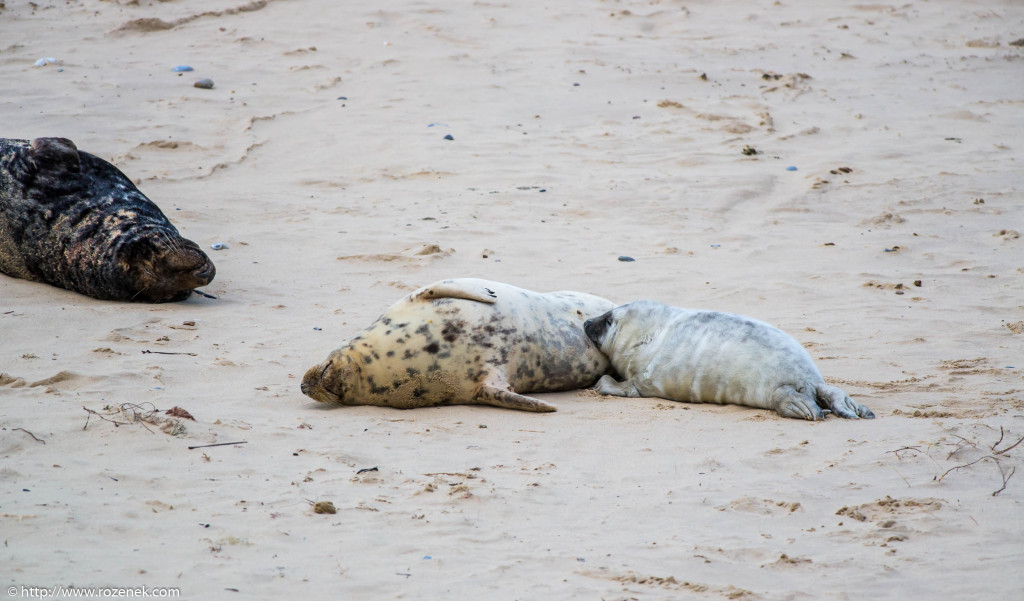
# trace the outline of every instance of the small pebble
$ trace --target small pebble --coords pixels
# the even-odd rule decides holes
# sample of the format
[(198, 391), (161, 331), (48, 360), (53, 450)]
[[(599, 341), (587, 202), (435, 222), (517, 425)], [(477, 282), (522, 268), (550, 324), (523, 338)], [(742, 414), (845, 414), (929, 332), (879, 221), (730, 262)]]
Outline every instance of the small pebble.
[(206, 78), (198, 80), (194, 83), (194, 87), (204, 89), (213, 89), (214, 85), (213, 80)]
[(331, 501), (320, 501), (314, 504), (314, 512), (318, 514), (336, 514), (337, 510)]
[(444, 138), (446, 140), (454, 140), (453, 136), (449, 134), (447, 135), (445, 135)]
[(788, 171), (796, 171), (799, 169), (795, 166), (789, 166), (785, 168)]
[(223, 243), (215, 243), (211, 245), (211, 249), (216, 250), (222, 250), (227, 249), (229, 248), (227, 244)]
[(179, 65), (172, 68), (173, 73), (174, 72), (190, 72), (194, 70), (191, 66), (185, 65)]
[(720, 248), (721, 246), (721, 244), (711, 244), (710, 246), (713, 248)]
[(337, 97), (337, 100), (347, 100), (349, 99), (345, 96), (341, 96)]
[(322, 331), (322, 328), (320, 327), (314, 327), (313, 330), (316, 331)]
[(51, 57), (44, 58), (40, 58), (34, 63), (36, 67), (41, 67), (46, 66), (52, 63), (56, 62), (56, 59)]
[(632, 262), (636, 260), (632, 257), (623, 255), (618, 257), (618, 260), (622, 262)]

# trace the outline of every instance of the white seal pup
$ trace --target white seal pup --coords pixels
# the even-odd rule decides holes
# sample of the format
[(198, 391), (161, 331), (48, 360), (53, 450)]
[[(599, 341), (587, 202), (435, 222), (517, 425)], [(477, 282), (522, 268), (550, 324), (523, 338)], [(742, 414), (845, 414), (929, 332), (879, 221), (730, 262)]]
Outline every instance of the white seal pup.
[(866, 407), (855, 402), (841, 389), (826, 384), (806, 350), (792, 337), (767, 323), (735, 314), (670, 307), (654, 301), (642, 300), (617, 307), (584, 323), (585, 333), (609, 358), (614, 369), (624, 380), (620, 383), (608, 375), (602, 377), (595, 388), (602, 394), (630, 397), (657, 397), (686, 402), (736, 404), (772, 410), (785, 417), (813, 420), (824, 419), (826, 409), (843, 418), (873, 418), (874, 414)]
[(610, 367), (607, 359), (584, 334), (583, 321), (612, 309), (614, 302), (579, 292), (538, 293), (493, 281), (467, 278), (441, 281), (419, 289), (394, 304), (370, 326), (330, 354), (326, 361), (306, 371), (301, 387), (303, 393), (320, 402), (347, 405), (377, 405), (404, 409), (449, 404), (476, 404), (539, 412), (555, 411), (557, 407), (521, 393), (567, 390), (592, 386)]

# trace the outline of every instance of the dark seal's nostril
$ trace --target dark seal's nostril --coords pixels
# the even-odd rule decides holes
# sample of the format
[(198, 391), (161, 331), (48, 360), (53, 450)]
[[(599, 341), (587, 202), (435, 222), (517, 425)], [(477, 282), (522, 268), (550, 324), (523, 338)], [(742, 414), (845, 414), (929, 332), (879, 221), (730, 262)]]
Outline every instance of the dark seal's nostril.
[(214, 279), (216, 272), (215, 266), (210, 262), (209, 262), (201, 268), (192, 273), (195, 278), (208, 284)]

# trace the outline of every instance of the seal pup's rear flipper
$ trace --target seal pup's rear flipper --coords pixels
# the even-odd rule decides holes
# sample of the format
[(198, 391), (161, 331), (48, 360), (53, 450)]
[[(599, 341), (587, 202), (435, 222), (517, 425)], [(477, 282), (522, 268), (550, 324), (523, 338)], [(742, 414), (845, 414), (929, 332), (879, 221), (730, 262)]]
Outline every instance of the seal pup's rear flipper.
[(815, 421), (824, 419), (826, 414), (820, 407), (814, 396), (814, 392), (802, 386), (798, 389), (791, 384), (787, 384), (778, 387), (771, 396), (767, 408), (772, 409), (781, 416), (789, 418), (810, 420)]
[(832, 410), (837, 416), (848, 419), (856, 419), (860, 418), (871, 419), (875, 417), (874, 413), (867, 407), (854, 401), (840, 388), (823, 383), (817, 385), (816, 389), (816, 393), (819, 405), (826, 407)]
[(444, 298), (458, 298), (492, 304), (496, 302), (497, 294), (487, 287), (484, 280), (467, 278), (465, 279), (443, 280), (420, 289), (410, 294), (409, 301), (423, 300), (427, 301)]
[(503, 408), (536, 412), (553, 412), (557, 410), (556, 406), (550, 404), (531, 397), (525, 396), (493, 384), (485, 383), (479, 389), (474, 396), (475, 403)]

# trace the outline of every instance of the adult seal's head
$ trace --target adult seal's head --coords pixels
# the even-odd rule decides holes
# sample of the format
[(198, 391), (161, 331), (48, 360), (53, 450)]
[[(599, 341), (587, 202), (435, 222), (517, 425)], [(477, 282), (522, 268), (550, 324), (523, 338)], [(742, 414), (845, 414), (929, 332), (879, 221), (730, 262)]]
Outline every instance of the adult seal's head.
[(118, 168), (90, 154), (78, 150), (72, 141), (62, 138), (38, 138), (33, 141), (0, 139), (0, 270), (10, 276), (48, 283), (103, 300), (163, 302), (185, 300), (194, 289), (209, 284), (215, 276), (214, 264), (195, 243), (184, 238), (157, 207)]

